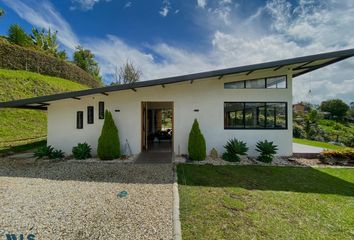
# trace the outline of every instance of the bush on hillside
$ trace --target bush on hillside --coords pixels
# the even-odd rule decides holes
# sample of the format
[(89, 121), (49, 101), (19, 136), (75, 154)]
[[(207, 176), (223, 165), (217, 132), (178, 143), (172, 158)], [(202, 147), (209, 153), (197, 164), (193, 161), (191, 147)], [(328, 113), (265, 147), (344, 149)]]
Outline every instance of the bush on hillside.
[(99, 136), (97, 152), (98, 156), (101, 160), (110, 160), (115, 159), (120, 157), (120, 142), (117, 128), (112, 117), (112, 114), (107, 110), (106, 109), (104, 124), (102, 130), (100, 138)]
[(80, 83), (87, 85), (91, 87), (97, 87), (101, 86), (101, 83), (95, 79), (88, 73), (83, 70), (77, 66), (41, 52), (36, 51), (25, 48), (18, 46), (5, 43), (0, 41), (0, 68), (18, 70), (26, 70), (39, 73), (46, 75), (58, 77), (71, 80)]
[(206, 145), (204, 137), (200, 130), (199, 125), (197, 119), (195, 119), (191, 130), (189, 136), (188, 145), (188, 149), (189, 157), (191, 160), (198, 161), (204, 160), (206, 157)]
[(77, 146), (73, 147), (72, 152), (75, 159), (86, 159), (91, 157), (91, 146), (89, 145), (85, 142), (86, 143), (79, 143)]

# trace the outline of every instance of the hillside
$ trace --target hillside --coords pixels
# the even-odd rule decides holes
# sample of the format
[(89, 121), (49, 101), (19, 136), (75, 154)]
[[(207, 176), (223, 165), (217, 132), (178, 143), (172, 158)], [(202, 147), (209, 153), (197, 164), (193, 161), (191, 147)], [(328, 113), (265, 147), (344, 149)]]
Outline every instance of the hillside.
[[(63, 92), (80, 90), (90, 88), (84, 85), (64, 79), (55, 77), (51, 77), (31, 72), (16, 70), (8, 70), (0, 69), (0, 101), (8, 101), (39, 96), (48, 95)], [(45, 137), (47, 132), (46, 125), (46, 112), (35, 110), (9, 109), (0, 109), (0, 148), (7, 146), (17, 145), (19, 143), (31, 141), (31, 139), (39, 139)]]
[(100, 87), (102, 83), (80, 68), (74, 64), (54, 57), (45, 53), (31, 49), (19, 46), (6, 43), (4, 40), (0, 42), (0, 68), (3, 69), (22, 70), (26, 70), (46, 75), (51, 76), (67, 79), (76, 82), (92, 87)]

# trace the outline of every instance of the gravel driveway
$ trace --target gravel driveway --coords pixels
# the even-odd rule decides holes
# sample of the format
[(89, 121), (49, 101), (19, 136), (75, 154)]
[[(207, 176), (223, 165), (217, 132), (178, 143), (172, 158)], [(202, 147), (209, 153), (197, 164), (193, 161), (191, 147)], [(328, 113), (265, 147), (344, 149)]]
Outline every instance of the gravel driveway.
[[(43, 162), (36, 164), (31, 160), (12, 160), (0, 159), (0, 197), (1, 201), (0, 212), (0, 239), (6, 239), (5, 234), (34, 234), (36, 239), (172, 239), (173, 234), (172, 213), (173, 197), (172, 193), (173, 173), (172, 164), (158, 164), (88, 163), (64, 162), (55, 163)], [(127, 198), (118, 198), (116, 193), (125, 189), (129, 194)]]

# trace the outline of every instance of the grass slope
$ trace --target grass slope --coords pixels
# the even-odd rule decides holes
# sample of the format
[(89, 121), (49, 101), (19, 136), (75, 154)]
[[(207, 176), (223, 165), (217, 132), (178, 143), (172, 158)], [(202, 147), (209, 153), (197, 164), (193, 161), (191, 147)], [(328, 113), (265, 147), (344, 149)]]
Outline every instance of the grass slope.
[(306, 139), (293, 138), (293, 142), (296, 143), (307, 145), (311, 146), (318, 147), (326, 149), (336, 150), (345, 148), (346, 147), (331, 144), (324, 142), (315, 141)]
[[(0, 69), (0, 101), (8, 101), (39, 96), (48, 95), (63, 92), (80, 90), (89, 88), (87, 86), (64, 79), (46, 76), (39, 74), (25, 71), (9, 70)], [(47, 132), (46, 125), (46, 113), (42, 111), (13, 109), (0, 109), (0, 148), (17, 145), (33, 141), (32, 139), (37, 139), (45, 137)]]
[(180, 200), (180, 212), (183, 239), (333, 239), (352, 239), (354, 235), (354, 169), (338, 168), (308, 168), (253, 166), (215, 166), (207, 165), (201, 166), (195, 165), (181, 164), (177, 166)]

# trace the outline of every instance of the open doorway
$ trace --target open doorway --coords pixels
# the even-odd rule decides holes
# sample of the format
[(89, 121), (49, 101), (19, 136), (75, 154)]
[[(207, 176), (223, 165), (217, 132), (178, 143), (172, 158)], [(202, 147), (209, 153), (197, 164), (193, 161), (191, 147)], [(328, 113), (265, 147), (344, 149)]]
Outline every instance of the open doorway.
[(173, 102), (142, 102), (142, 151), (157, 152), (173, 152)]

